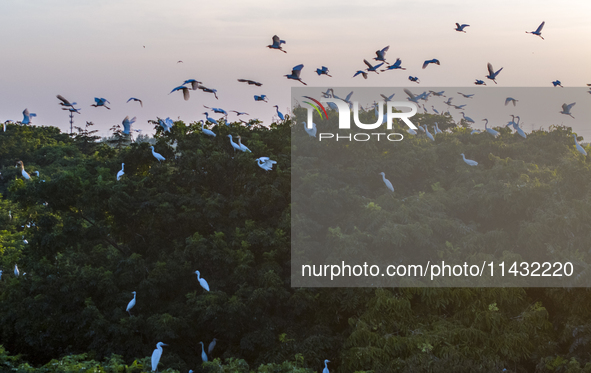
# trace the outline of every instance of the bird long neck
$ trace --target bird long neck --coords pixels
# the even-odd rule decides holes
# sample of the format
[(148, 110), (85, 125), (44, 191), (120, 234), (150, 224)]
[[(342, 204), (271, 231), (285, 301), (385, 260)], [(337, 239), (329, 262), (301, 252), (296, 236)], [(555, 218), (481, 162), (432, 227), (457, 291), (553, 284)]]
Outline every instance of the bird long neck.
[(204, 346), (203, 342), (200, 342), (202, 346), (202, 353), (204, 353)]
[(385, 174), (382, 174), (383, 181), (386, 182)]

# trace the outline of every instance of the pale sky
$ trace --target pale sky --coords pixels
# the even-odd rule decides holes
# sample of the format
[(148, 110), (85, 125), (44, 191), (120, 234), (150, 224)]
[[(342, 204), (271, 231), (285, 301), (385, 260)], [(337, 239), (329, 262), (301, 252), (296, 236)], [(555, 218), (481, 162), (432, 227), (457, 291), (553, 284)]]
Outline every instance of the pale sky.
[[(410, 87), (419, 92), (423, 86), (472, 87), (475, 79), (485, 80), (487, 61), (504, 70), (497, 76), (498, 87), (547, 87), (558, 78), (565, 87), (581, 87), (591, 82), (591, 21), (591, 1), (507, 1), (486, 2), (466, 1), (374, 1), (370, 2), (336, 1), (193, 1), (106, 0), (98, 1), (64, 0), (1, 0), (0, 5), (0, 44), (2, 48), (0, 83), (0, 120), (21, 120), (24, 108), (39, 115), (32, 122), (37, 125), (52, 125), (69, 131), (68, 113), (60, 109), (56, 93), (78, 103), (82, 115), (75, 115), (75, 126), (92, 120), (103, 137), (127, 115), (139, 118), (134, 127), (150, 134), (153, 127), (147, 120), (167, 116), (187, 122), (203, 119), (204, 105), (247, 112), (269, 124), (277, 103), (284, 114), (289, 111), (291, 88), (302, 84), (284, 78), (296, 64), (305, 64), (301, 77), (310, 86), (352, 87)], [(364, 68), (363, 59), (372, 60), (376, 50), (390, 45), (386, 58), (390, 63), (401, 57), (406, 71), (391, 71), (352, 79), (354, 72)], [(167, 94), (186, 79), (195, 79), (218, 91), (219, 100), (201, 91), (191, 91), (190, 101), (184, 101), (181, 93)], [(275, 33), (286, 41), (286, 54), (266, 48)], [(94, 97), (103, 97), (110, 101), (112, 110), (91, 107)], [(542, 32), (545, 41), (524, 31), (534, 31), (543, 20), (546, 24)], [(421, 69), (422, 61), (433, 58), (440, 59), (441, 65)], [(263, 82), (262, 88), (237, 82), (238, 77)], [(333, 78), (317, 75), (314, 69), (327, 65)], [(455, 22), (470, 24), (465, 34), (454, 31)], [(254, 102), (253, 94), (267, 94), (270, 103)], [(144, 100), (143, 109), (136, 103), (125, 103), (132, 96)], [(420, 86), (408, 81), (408, 75), (419, 76)], [(591, 95), (587, 95), (588, 102), (578, 101), (577, 106), (590, 106)]]

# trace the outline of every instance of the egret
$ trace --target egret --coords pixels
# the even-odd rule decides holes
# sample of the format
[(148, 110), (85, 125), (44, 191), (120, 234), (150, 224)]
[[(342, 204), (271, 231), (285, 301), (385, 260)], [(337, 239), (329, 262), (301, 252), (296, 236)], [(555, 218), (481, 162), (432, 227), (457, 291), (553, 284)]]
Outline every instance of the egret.
[(287, 75), (283, 75), (289, 79), (296, 80), (300, 82), (305, 85), (307, 85), (306, 83), (302, 81), (300, 77), (301, 71), (304, 66), (303, 64), (299, 64), (301, 65), (294, 66), (292, 70), (291, 74)]
[(204, 134), (209, 136), (216, 137), (216, 134), (212, 131), (204, 127), (205, 124), (203, 120), (200, 120), (201, 124), (201, 130)]
[(95, 104), (94, 104), (90, 106), (97, 107), (104, 107), (110, 110), (110, 108), (106, 106), (106, 102), (110, 104), (110, 102), (104, 98), (98, 98), (96, 97), (94, 98)]
[(406, 128), (408, 133), (409, 133), (416, 136), (417, 134), (417, 133), (414, 129), (408, 128)]
[(573, 117), (570, 111), (572, 107), (577, 103), (575, 102), (567, 105), (565, 102), (562, 106), (562, 111), (559, 112), (562, 114), (568, 115), (574, 119), (574, 115)]
[(189, 88), (188, 88), (184, 86), (179, 86), (175, 88), (168, 94), (175, 92), (176, 91), (181, 91), (183, 92), (183, 96), (185, 101), (189, 100), (190, 96), (189, 92)]
[(206, 120), (214, 124), (215, 125), (219, 124), (218, 123), (216, 120), (210, 117), (209, 116), (207, 112), (202, 113), (205, 114), (206, 118)]
[(170, 129), (171, 129), (173, 124), (172, 120), (169, 119), (171, 118), (166, 118), (166, 120), (158, 119), (158, 124), (162, 127), (164, 131), (171, 132)]
[(524, 131), (520, 128), (518, 124), (517, 125), (516, 123), (515, 128), (517, 132), (521, 137), (526, 138), (527, 136)]
[(157, 347), (154, 351), (151, 358), (152, 370), (153, 371), (157, 371), (157, 367), (161, 356), (163, 351), (161, 346), (168, 346), (162, 342), (158, 342), (156, 346)]
[(122, 163), (122, 168), (117, 174), (117, 181), (121, 180), (120, 179), (124, 174), (124, 163)]
[(432, 60), (428, 60), (424, 61), (423, 66), (422, 64), (422, 69), (425, 69), (428, 65), (432, 63), (435, 64), (440, 65), (440, 61), (437, 59), (430, 59)]
[(78, 103), (75, 102), (71, 103), (66, 99), (62, 96), (58, 94), (56, 97), (63, 102), (61, 102), (59, 104), (65, 107), (72, 107)]
[(473, 119), (464, 115), (466, 114), (463, 112), (460, 113), (463, 115), (463, 118), (466, 122), (471, 123), (475, 123)]
[(32, 117), (36, 117), (36, 114), (34, 113), (30, 113), (27, 108), (23, 111), (23, 116), (24, 116), (23, 120), (20, 122), (25, 125), (30, 124), (31, 124), (31, 119)]
[(215, 113), (222, 114), (226, 116), (229, 114), (223, 109), (219, 108), (212, 108), (205, 105), (202, 105), (206, 108), (211, 110)]
[(136, 117), (134, 117), (131, 119), (129, 119), (129, 116), (126, 116), (122, 122), (122, 124), (124, 128), (123, 133), (128, 134), (130, 134), (131, 126), (136, 121)]
[(557, 80), (556, 80), (552, 82), (553, 86), (556, 87), (558, 86), (563, 87), (561, 83), (561, 81)]
[(241, 137), (240, 135), (236, 136), (238, 137), (238, 143), (241, 151), (242, 150), (244, 152), (251, 152), (251, 150), (243, 144), (241, 142)]
[(515, 129), (515, 117), (516, 116), (512, 115), (511, 114), (512, 120), (507, 123), (506, 126), (513, 126)]
[(306, 132), (309, 136), (313, 137), (317, 137), (316, 136), (317, 131), (316, 124), (312, 122), (312, 128), (308, 128), (306, 122), (301, 122), (303, 123), (305, 127), (304, 128)]
[(230, 140), (231, 144), (234, 149), (234, 150), (238, 150), (242, 151), (241, 147), (232, 140), (232, 136), (233, 135), (229, 134), (226, 136), (230, 138)]
[(278, 105), (273, 106), (276, 108), (277, 114), (281, 120), (284, 120), (285, 119), (283, 114), (278, 110)]
[(24, 163), (22, 161), (18, 161), (17, 164), (17, 168), (19, 164), (21, 167), (21, 173), (24, 179), (25, 178), (27, 180), (31, 180), (31, 178), (29, 174), (25, 171), (24, 167)]
[(282, 49), (281, 44), (285, 44), (286, 43), (284, 40), (280, 40), (280, 38), (276, 35), (274, 35), (272, 39), (273, 40), (273, 44), (267, 46), (268, 48), (273, 49), (281, 50), (282, 52), (287, 53), (286, 51)]
[(19, 270), (16, 264), (15, 263), (14, 274), (15, 276), (19, 276), (20, 274)]
[(263, 169), (267, 171), (271, 171), (274, 164), (278, 163), (277, 162), (272, 160), (268, 157), (261, 157), (256, 159), (258, 166)]
[(392, 192), (394, 192), (394, 188), (392, 184), (389, 180), (385, 178), (385, 174), (386, 173), (382, 172), (379, 174), (382, 175), (383, 181), (388, 189)]
[(487, 120), (486, 118), (482, 120), (485, 121), (485, 130), (490, 134), (494, 136), (495, 138), (499, 136), (500, 134), (499, 132), (491, 128), (489, 128), (487, 127), (488, 123), (488, 118)]
[(324, 98), (331, 98), (332, 96), (333, 95), (329, 92), (331, 92), (332, 88), (328, 88), (326, 92), (321, 92)]
[(207, 362), (208, 360), (207, 354), (206, 354), (204, 350), (204, 346), (203, 342), (199, 342), (202, 346), (202, 352), (201, 357), (203, 362)]
[(416, 82), (418, 85), (420, 82), (418, 77), (409, 76), (408, 79), (413, 82)]
[(135, 101), (140, 103), (141, 107), (143, 107), (143, 103), (142, 100), (141, 100), (137, 98), (132, 97), (128, 99), (126, 103), (129, 103), (131, 101)]
[(215, 89), (211, 89), (204, 86), (199, 86), (198, 89), (201, 89), (203, 92), (208, 93), (213, 93), (216, 99), (219, 99), (217, 95), (217, 90)]
[(0, 270), (0, 279), (1, 281), (1, 277), (3, 272), (4, 271)]
[(236, 113), (237, 116), (244, 115), (251, 115), (245, 112), (241, 112), (234, 110), (232, 110), (230, 111)]
[(474, 84), (477, 85), (486, 85), (486, 83), (482, 80), (480, 80), (476, 79)]
[(464, 94), (460, 92), (456, 92), (466, 98), (471, 98), (475, 95), (473, 94)]
[(317, 68), (316, 71), (319, 76), (322, 75), (326, 75), (330, 77), (332, 77), (332, 76), (328, 74), (328, 68), (324, 66), (321, 67), (323, 68)]
[(245, 82), (249, 84), (250, 85), (254, 85), (259, 87), (262, 86), (262, 83), (251, 80), (245, 79), (237, 79), (238, 82)]
[(428, 130), (428, 128), (426, 124), (424, 125), (423, 125), (425, 132), (428, 138), (432, 141), (434, 141), (434, 137), (433, 136)]
[(200, 278), (200, 273), (199, 271), (195, 271), (196, 275), (197, 273), (197, 278), (200, 284), (206, 291), (210, 291), (209, 286), (206, 280), (202, 278)]
[(209, 345), (208, 349), (208, 353), (210, 356), (216, 344), (217, 340), (216, 338), (213, 338), (212, 342)]
[(585, 149), (579, 144), (577, 140), (577, 137), (574, 133), (573, 135), (574, 139), (576, 148), (577, 151), (585, 156), (587, 156), (587, 153)]
[(455, 30), (459, 32), (463, 32), (466, 33), (466, 31), (464, 31), (465, 26), (466, 27), (467, 27), (471, 26), (467, 24), (462, 24), (456, 23), (456, 27)]
[(135, 306), (136, 302), (136, 293), (134, 290), (132, 293), (134, 296), (132, 300), (128, 303), (126, 310), (129, 314), (131, 316), (130, 310)]
[(199, 84), (201, 84), (203, 83), (194, 79), (187, 79), (189, 80), (185, 80), (182, 84), (183, 86), (187, 84), (190, 84), (192, 90), (196, 90), (199, 89)]
[(438, 124), (439, 123), (435, 122), (435, 132), (436, 134), (443, 133), (443, 131), (439, 129)]
[(505, 101), (505, 106), (506, 106), (510, 103), (511, 103), (515, 106), (516, 106), (516, 102), (519, 101), (511, 97), (507, 97)]
[(380, 94), (380, 95), (384, 100), (386, 102), (391, 101), (395, 94), (396, 93), (391, 94), (393, 95), (387, 96), (383, 94)]
[(409, 96), (407, 99), (412, 102), (418, 103), (418, 101), (420, 98), (420, 97), (415, 95), (409, 90), (405, 88), (402, 90)]
[(325, 366), (323, 370), (323, 373), (330, 373), (328, 367), (327, 368), (327, 363), (331, 361), (328, 360), (325, 360), (324, 362)]
[(442, 94), (446, 91), (442, 91), (438, 92), (432, 91), (430, 89), (429, 93), (435, 96), (446, 97), (446, 96)]
[(254, 95), (254, 100), (257, 101), (262, 101), (267, 102), (267, 96), (265, 95)]
[(368, 75), (368, 73), (362, 70), (359, 70), (354, 74), (353, 78), (359, 75), (361, 75), (365, 78), (363, 79), (367, 79)]
[(376, 54), (376, 58), (375, 56), (374, 60), (383, 62), (387, 62), (385, 60), (385, 55), (388, 50), (389, 50), (389, 46), (387, 46), (382, 49), (375, 52)]
[(485, 77), (491, 80), (497, 84), (496, 79), (497, 75), (502, 71), (503, 67), (497, 71), (495, 72), (491, 63), (488, 63), (487, 65), (488, 73), (490, 74)]
[(435, 109), (433, 105), (432, 104), (432, 109), (435, 113), (439, 115), (440, 113)]
[(154, 151), (154, 146), (151, 146), (153, 156), (160, 162), (165, 160), (165, 158), (160, 154)]
[(535, 31), (529, 32), (526, 31), (526, 33), (528, 33), (533, 34), (539, 36), (543, 41), (544, 39), (541, 35), (541, 31), (545, 24), (545, 21), (543, 21), (538, 27)]
[(369, 72), (375, 72), (378, 74), (379, 74), (377, 70), (380, 67), (384, 64), (383, 62), (377, 65), (373, 66), (371, 63), (364, 59), (363, 61), (368, 67), (366, 70)]
[(393, 70), (397, 69), (406, 70), (406, 68), (401, 67), (401, 59), (397, 58), (394, 64), (392, 64), (387, 68), (383, 70), (380, 70), (383, 72), (389, 70)]
[(465, 163), (471, 166), (477, 166), (478, 164), (479, 163), (473, 160), (467, 159), (466, 159), (464, 154), (463, 153), (461, 154)]

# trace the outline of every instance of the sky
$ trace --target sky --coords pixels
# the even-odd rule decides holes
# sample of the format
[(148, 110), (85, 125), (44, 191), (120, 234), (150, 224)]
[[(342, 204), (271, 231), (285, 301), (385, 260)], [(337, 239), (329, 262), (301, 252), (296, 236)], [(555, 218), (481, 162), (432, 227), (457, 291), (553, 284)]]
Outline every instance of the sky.
[[(0, 81), (0, 120), (21, 120), (24, 108), (37, 115), (32, 124), (54, 126), (69, 132), (68, 112), (61, 110), (57, 94), (77, 103), (82, 113), (75, 116), (75, 126), (91, 120), (101, 136), (108, 136), (110, 128), (128, 116), (138, 118), (133, 127), (153, 134), (153, 126), (147, 120), (168, 117), (189, 122), (204, 119), (204, 105), (245, 112), (267, 124), (275, 117), (275, 104), (284, 113), (289, 112), (291, 88), (302, 84), (284, 77), (295, 65), (305, 64), (300, 78), (311, 87), (409, 87), (419, 91), (424, 87), (474, 87), (475, 78), (485, 80), (487, 62), (503, 70), (497, 78), (498, 87), (549, 87), (556, 78), (566, 87), (582, 87), (591, 82), (591, 21), (591, 1), (506, 1), (486, 2), (464, 1), (314, 1), (280, 2), (263, 0), (206, 2), (193, 0), (161, 1), (139, 0), (95, 1), (73, 0), (1, 0), (0, 5), (0, 43), (2, 50)], [(388, 45), (386, 60), (393, 62), (400, 57), (406, 70), (371, 74), (367, 80), (352, 75), (364, 67), (363, 59), (372, 60), (376, 51)], [(207, 87), (217, 89), (219, 100), (201, 91), (191, 91), (190, 100), (184, 101), (180, 92), (168, 93), (187, 79), (198, 79)], [(287, 42), (283, 46), (287, 53), (266, 48), (275, 34)], [(91, 107), (95, 97), (103, 97), (111, 102), (111, 110)], [(542, 35), (546, 40), (524, 32), (535, 30), (542, 21), (546, 22)], [(424, 60), (438, 58), (442, 65), (420, 69)], [(579, 100), (574, 109), (591, 106), (591, 94)], [(317, 76), (315, 69), (326, 65), (333, 77)], [(257, 80), (264, 86), (256, 87), (237, 82), (239, 78)], [(465, 33), (454, 32), (456, 22), (470, 24)], [(254, 94), (267, 94), (269, 103), (254, 102)], [(591, 130), (578, 123), (581, 134), (591, 141)], [(131, 96), (143, 99), (143, 108), (136, 102), (125, 103)], [(419, 76), (421, 85), (408, 82), (408, 75)], [(229, 120), (238, 118), (230, 113)]]

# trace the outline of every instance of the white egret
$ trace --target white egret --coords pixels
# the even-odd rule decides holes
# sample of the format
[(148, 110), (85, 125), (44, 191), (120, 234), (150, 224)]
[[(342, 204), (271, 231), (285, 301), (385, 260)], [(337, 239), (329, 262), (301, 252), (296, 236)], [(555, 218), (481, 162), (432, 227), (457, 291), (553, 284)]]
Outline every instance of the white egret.
[(561, 83), (561, 81), (557, 80), (556, 80), (552, 82), (553, 86), (556, 87), (558, 86), (563, 87)]
[(545, 21), (543, 21), (538, 27), (535, 31), (529, 32), (526, 31), (525, 33), (528, 33), (533, 34), (539, 36), (543, 41), (544, 39), (541, 35), (542, 28), (543, 28), (545, 24)]
[(446, 91), (444, 91), (436, 92), (431, 90), (428, 92), (434, 96), (446, 97), (446, 96), (442, 94)]
[(368, 67), (366, 70), (369, 72), (375, 72), (379, 74), (377, 70), (380, 67), (384, 64), (383, 62), (377, 65), (373, 66), (371, 63), (364, 59), (363, 61)]
[(364, 79), (367, 79), (368, 75), (368, 73), (362, 70), (358, 70), (354, 75), (353, 78), (359, 75), (362, 75)]
[(157, 367), (163, 351), (162, 346), (168, 346), (162, 342), (158, 342), (156, 346), (157, 346), (152, 355), (151, 360), (152, 367), (152, 371), (157, 371)]
[(322, 75), (326, 75), (330, 77), (333, 77), (327, 73), (329, 72), (328, 67), (322, 66), (322, 68), (317, 68), (316, 71), (319, 76)]
[(226, 116), (229, 114), (223, 109), (219, 108), (215, 108), (209, 107), (205, 105), (202, 105), (206, 108), (211, 110), (215, 113), (222, 114)]
[(204, 346), (203, 342), (199, 342), (202, 346), (202, 352), (201, 357), (203, 362), (207, 362), (208, 360), (207, 354), (206, 354), (204, 350)]
[(135, 101), (140, 103), (141, 107), (143, 107), (143, 103), (142, 100), (139, 99), (134, 97), (132, 97), (128, 99), (126, 103), (129, 103), (131, 101)]
[(230, 111), (236, 113), (237, 116), (244, 115), (251, 115), (245, 112), (241, 112), (234, 110), (232, 110)]
[(36, 117), (36, 114), (34, 113), (30, 113), (27, 108), (23, 111), (23, 116), (24, 116), (23, 120), (20, 122), (25, 125), (30, 124), (31, 124), (31, 119), (32, 117)]
[(110, 108), (106, 106), (106, 102), (110, 104), (110, 102), (104, 98), (98, 98), (96, 97), (94, 98), (95, 104), (94, 104), (90, 106), (97, 107), (104, 107), (110, 110)]
[(463, 153), (461, 154), (465, 163), (471, 166), (477, 166), (478, 164), (479, 163), (473, 160), (467, 159), (466, 159), (464, 154)]
[(456, 92), (466, 98), (471, 98), (476, 94), (465, 94), (461, 92)]
[(25, 178), (27, 180), (31, 180), (31, 178), (29, 174), (25, 171), (24, 164), (22, 161), (18, 161), (17, 164), (17, 168), (19, 164), (21, 167), (21, 173), (24, 179)]
[(210, 291), (209, 286), (206, 280), (202, 278), (200, 278), (200, 273), (199, 271), (195, 271), (196, 275), (197, 273), (197, 278), (200, 284), (206, 291)]
[(573, 135), (574, 139), (576, 148), (577, 151), (585, 156), (587, 156), (587, 153), (585, 149), (579, 144), (577, 140), (577, 137), (574, 133)]
[(417, 135), (417, 132), (415, 130), (408, 127), (407, 129), (406, 127), (407, 132), (413, 135)]
[(477, 85), (486, 85), (486, 83), (482, 80), (480, 80), (476, 79), (474, 84)]
[(381, 70), (382, 72), (390, 70), (400, 69), (402, 70), (406, 70), (406, 68), (401, 67), (401, 59), (397, 58), (394, 64), (392, 64), (387, 68), (383, 70)]
[(78, 103), (75, 102), (71, 103), (66, 99), (62, 96), (58, 94), (56, 97), (63, 102), (61, 102), (59, 104), (65, 107), (72, 107)]
[(272, 160), (268, 157), (261, 157), (256, 159), (258, 166), (263, 169), (267, 171), (273, 170), (272, 169), (273, 165), (277, 163), (276, 161)]
[(217, 95), (217, 90), (215, 89), (211, 89), (204, 86), (199, 86), (198, 89), (199, 89), (206, 93), (213, 93), (216, 99), (219, 99)]
[(232, 136), (233, 135), (229, 134), (226, 136), (230, 138), (230, 140), (231, 144), (234, 149), (234, 150), (238, 150), (242, 151), (241, 147), (232, 140)]
[(237, 79), (238, 82), (245, 82), (249, 84), (249, 85), (262, 86), (262, 83), (251, 80), (245, 79)]
[(324, 362), (325, 366), (323, 370), (323, 373), (330, 373), (328, 367), (327, 368), (327, 363), (331, 361), (328, 360), (325, 360)]
[(491, 80), (497, 84), (496, 79), (497, 75), (502, 71), (503, 67), (497, 71), (495, 72), (491, 63), (488, 63), (487, 65), (488, 73), (490, 74), (485, 77)]
[(394, 93), (389, 96), (383, 95), (385, 94), (380, 94), (380, 95), (384, 100), (386, 102), (391, 101), (395, 94), (396, 93)]
[(515, 106), (516, 106), (516, 102), (519, 101), (511, 97), (507, 97), (505, 101), (505, 106), (506, 106), (510, 103), (514, 104), (512, 105)]
[(19, 276), (20, 274), (19, 270), (16, 264), (15, 263), (14, 274), (15, 276)]
[(409, 96), (407, 99), (412, 102), (418, 103), (418, 101), (420, 98), (420, 97), (415, 95), (409, 90), (405, 88), (402, 90)]
[(565, 102), (562, 106), (562, 111), (559, 112), (562, 114), (568, 115), (574, 119), (574, 115), (573, 117), (570, 111), (572, 107), (577, 103), (575, 102), (567, 105)]
[(240, 148), (243, 152), (251, 152), (251, 150), (243, 144), (241, 142), (241, 137), (242, 136), (238, 135), (238, 144)]
[(375, 52), (377, 57), (374, 58), (374, 60), (383, 62), (387, 62), (385, 60), (385, 55), (388, 50), (389, 50), (389, 46), (387, 46), (382, 49)]
[(201, 130), (204, 134), (209, 136), (216, 137), (216, 134), (212, 131), (204, 127), (205, 124), (203, 120), (200, 120), (201, 124)]
[(217, 339), (215, 338), (214, 337), (212, 341), (209, 345), (208, 349), (208, 353), (210, 356), (213, 350), (216, 345)]
[(388, 189), (392, 192), (394, 192), (394, 188), (392, 184), (389, 180), (385, 178), (385, 174), (386, 173), (382, 172), (379, 174), (382, 175), (383, 181)]
[(190, 96), (189, 92), (189, 88), (184, 86), (180, 86), (176, 87), (168, 94), (172, 93), (176, 91), (181, 91), (183, 92), (183, 96), (185, 101), (189, 100)]
[(418, 85), (420, 82), (420, 81), (418, 77), (409, 76), (408, 79), (413, 82), (416, 82)]
[(467, 24), (462, 24), (456, 23), (456, 27), (455, 30), (459, 32), (463, 32), (466, 33), (466, 31), (464, 31), (465, 26), (466, 27), (467, 27), (471, 26)]
[(136, 293), (134, 290), (132, 293), (134, 296), (132, 300), (128, 303), (126, 310), (129, 314), (131, 316), (130, 310), (135, 306), (136, 302)]
[(432, 109), (434, 112), (435, 113), (439, 115), (440, 114), (439, 111), (434, 108), (434, 105), (432, 105)]
[(262, 101), (267, 102), (267, 96), (265, 95), (254, 95), (255, 102), (256, 101)]
[(278, 115), (281, 120), (284, 120), (285, 119), (283, 114), (279, 111), (278, 106), (278, 105), (273, 106), (276, 108), (277, 115)]
[(267, 48), (280, 50), (285, 53), (287, 53), (286, 51), (282, 49), (281, 44), (285, 44), (286, 43), (284, 40), (280, 40), (280, 38), (276, 35), (274, 35), (272, 39), (273, 40), (273, 44), (267, 46)]
[(122, 122), (122, 124), (124, 128), (123, 133), (128, 134), (130, 134), (131, 129), (131, 125), (136, 122), (136, 117), (134, 117), (131, 119), (129, 119), (129, 116), (126, 116)]
[(464, 115), (466, 114), (464, 112), (460, 112), (462, 115), (464, 120), (469, 123), (475, 123), (473, 119)]
[(312, 122), (312, 126), (311, 130), (310, 127), (309, 129), (305, 121), (301, 123), (305, 124), (304, 125), (304, 128), (306, 132), (309, 136), (314, 137), (316, 137), (317, 132), (317, 128), (315, 123)]
[(0, 270), (0, 279), (1, 281), (1, 277), (3, 272), (4, 271)]
[(165, 160), (165, 158), (160, 154), (154, 151), (154, 146), (151, 146), (153, 156), (160, 162)]
[(300, 77), (301, 71), (302, 70), (304, 66), (303, 64), (300, 64), (293, 67), (291, 74), (287, 75), (283, 75), (289, 79), (296, 80), (305, 85), (307, 85), (306, 83), (302, 81)]
[(203, 83), (194, 79), (187, 79), (189, 80), (185, 80), (182, 85), (190, 84), (192, 90), (196, 90), (199, 89), (199, 84), (201, 84)]
[(432, 60), (428, 60), (424, 61), (423, 66), (422, 64), (422, 69), (425, 69), (428, 65), (432, 63), (435, 64), (440, 65), (440, 61), (437, 59), (430, 59)]
[(117, 174), (117, 181), (121, 180), (120, 179), (124, 174), (124, 163), (122, 163), (122, 168)]
[(488, 123), (488, 118), (487, 120), (486, 118), (482, 120), (485, 121), (485, 130), (490, 134), (494, 136), (495, 138), (499, 136), (500, 134), (499, 132), (491, 128), (489, 128), (487, 127)]
[(428, 138), (432, 141), (434, 141), (434, 137), (433, 136), (428, 130), (428, 129), (427, 125), (423, 125), (425, 132)]
[(523, 130), (516, 124), (515, 128), (517, 132), (521, 137), (526, 138), (527, 136)]
[(202, 114), (205, 114), (206, 118), (206, 120), (214, 124), (215, 125), (219, 124), (218, 123), (214, 118), (209, 117), (208, 113), (206, 112)]
[(435, 130), (436, 134), (443, 133), (443, 131), (439, 129), (438, 124), (439, 123), (435, 122)]

